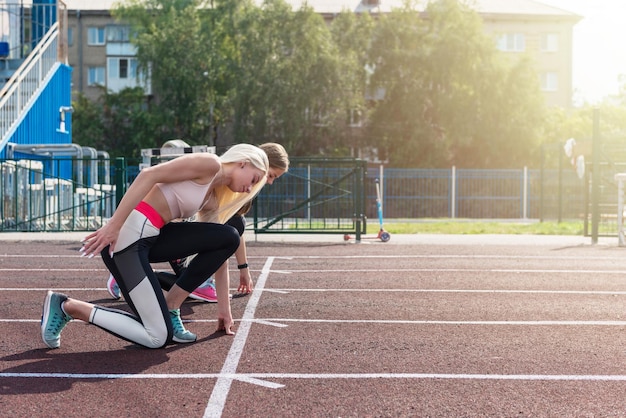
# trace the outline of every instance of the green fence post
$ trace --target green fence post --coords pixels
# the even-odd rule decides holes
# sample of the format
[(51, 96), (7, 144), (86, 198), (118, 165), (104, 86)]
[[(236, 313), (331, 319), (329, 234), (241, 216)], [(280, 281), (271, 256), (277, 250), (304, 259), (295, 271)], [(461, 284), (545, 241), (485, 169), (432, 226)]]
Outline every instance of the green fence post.
[(116, 208), (120, 202), (126, 191), (126, 169), (127, 171), (126, 160), (122, 157), (117, 157), (115, 160), (115, 173), (116, 195)]
[(357, 173), (355, 185), (354, 205), (355, 221), (355, 238), (356, 242), (361, 242), (361, 232), (362, 224), (361, 220), (363, 219), (364, 209), (362, 202), (364, 197), (365, 177), (363, 171), (362, 166), (358, 160), (356, 160), (356, 166)]
[(599, 109), (594, 107), (593, 114), (592, 159), (592, 210), (592, 244), (597, 244), (599, 232), (599, 217), (600, 184), (601, 178), (600, 155), (600, 144), (599, 115)]
[(558, 221), (559, 225), (562, 221), (563, 205), (563, 166), (564, 152), (563, 148), (559, 146), (558, 153)]

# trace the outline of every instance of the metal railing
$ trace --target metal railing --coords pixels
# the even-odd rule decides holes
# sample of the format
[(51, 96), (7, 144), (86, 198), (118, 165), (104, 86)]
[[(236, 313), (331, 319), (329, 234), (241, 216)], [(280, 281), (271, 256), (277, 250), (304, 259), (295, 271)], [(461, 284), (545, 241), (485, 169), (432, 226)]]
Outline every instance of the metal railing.
[(291, 158), (289, 171), (271, 186), (266, 186), (256, 198), (252, 213), (255, 233), (306, 233), (329, 234), (340, 233), (347, 234), (354, 233), (358, 241), (361, 234), (365, 232), (366, 224), (364, 201), (364, 191), (366, 164), (365, 160), (351, 159)]
[(86, 184), (76, 181), (76, 178), (94, 177), (93, 169), (103, 172), (109, 169), (109, 160), (96, 160), (94, 164), (78, 164), (77, 159), (48, 159), (46, 160), (10, 160), (0, 161), (0, 196), (2, 200), (0, 206), (0, 231), (69, 231), (92, 230), (99, 228), (109, 219), (116, 207), (116, 184)]
[[(375, 180), (380, 179), (384, 215), (386, 219), (453, 218), (488, 219), (560, 219), (586, 220), (589, 216), (589, 180), (581, 180), (572, 172), (561, 173), (557, 170), (536, 170), (384, 169), (380, 167), (367, 167), (362, 160), (293, 159), (288, 173), (261, 191), (249, 216), (254, 218), (255, 232), (357, 233), (365, 231), (366, 220), (377, 218)], [(46, 158), (42, 156), (31, 160), (0, 160), (0, 219), (0, 231), (36, 231), (93, 230), (108, 220), (128, 185), (137, 173), (136, 166), (126, 166), (126, 161), (120, 157), (113, 165), (108, 159), (70, 158)], [(601, 206), (614, 226), (617, 201), (617, 185), (606, 188)], [(614, 228), (606, 233), (615, 235), (618, 229)]]
[(67, 11), (64, 3), (58, 1), (57, 19), (21, 65), (0, 90), (0, 148), (7, 142), (20, 122), (20, 118), (34, 99), (36, 92), (55, 66), (61, 63), (67, 63), (67, 47), (65, 39), (67, 15)]

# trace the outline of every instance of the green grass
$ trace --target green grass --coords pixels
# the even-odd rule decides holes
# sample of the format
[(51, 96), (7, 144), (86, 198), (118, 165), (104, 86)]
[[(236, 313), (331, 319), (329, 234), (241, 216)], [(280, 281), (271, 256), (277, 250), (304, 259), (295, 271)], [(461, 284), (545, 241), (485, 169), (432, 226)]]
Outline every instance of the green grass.
[[(549, 221), (543, 222), (529, 221), (525, 222), (505, 221), (478, 221), (461, 219), (457, 220), (444, 220), (428, 219), (416, 221), (398, 222), (393, 221), (384, 224), (384, 229), (391, 234), (415, 234), (419, 233), (440, 234), (519, 234), (542, 235), (583, 235), (584, 226), (583, 221), (567, 221), (561, 222)], [(379, 225), (370, 221), (367, 225), (367, 233), (378, 233)]]

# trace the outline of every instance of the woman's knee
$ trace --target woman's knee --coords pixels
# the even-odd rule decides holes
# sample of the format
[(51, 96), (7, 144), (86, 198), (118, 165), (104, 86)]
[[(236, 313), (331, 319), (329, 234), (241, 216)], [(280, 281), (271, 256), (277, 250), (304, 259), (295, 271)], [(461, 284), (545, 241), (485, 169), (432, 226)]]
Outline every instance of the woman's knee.
[(226, 232), (224, 234), (224, 240), (225, 246), (229, 249), (231, 249), (233, 253), (236, 251), (240, 243), (240, 236), (237, 230), (233, 227), (225, 228)]
[(152, 330), (148, 330), (149, 338), (145, 345), (147, 348), (154, 349), (162, 348), (166, 346), (169, 341), (171, 337), (168, 333), (167, 327), (164, 323), (162, 327), (157, 328), (159, 329)]

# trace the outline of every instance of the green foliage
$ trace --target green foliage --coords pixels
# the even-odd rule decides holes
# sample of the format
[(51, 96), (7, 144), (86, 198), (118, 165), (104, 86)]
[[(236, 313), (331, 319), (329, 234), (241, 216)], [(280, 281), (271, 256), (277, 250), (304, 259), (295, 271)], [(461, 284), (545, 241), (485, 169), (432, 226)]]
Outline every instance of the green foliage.
[[(400, 9), (374, 19), (369, 15), (344, 11), (327, 22), (305, 4), (295, 11), (285, 0), (267, 0), (260, 6), (251, 0), (124, 0), (114, 12), (116, 18), (131, 25), (140, 68), (150, 74), (153, 97), (141, 99), (138, 92), (106, 93), (100, 103), (87, 103), (82, 97), (77, 98), (73, 123), (76, 140), (110, 150), (113, 155), (137, 155), (139, 148), (158, 146), (168, 139), (181, 138), (192, 144), (218, 145), (218, 151), (234, 142), (281, 142), (292, 155), (349, 155), (354, 150), (376, 146), (393, 167), (437, 167), (488, 168), (538, 166), (541, 144), (591, 132), (589, 115), (546, 110), (531, 59), (505, 61), (483, 29), (480, 16), (459, 0), (430, 1), (424, 14), (417, 12), (409, 1)], [(620, 111), (610, 112), (611, 124), (620, 125)], [(355, 121), (362, 124), (359, 129), (349, 125)]]
[(137, 47), (137, 55), (141, 68), (149, 71), (156, 102), (152, 110), (154, 117), (161, 121), (159, 136), (163, 139), (181, 138), (191, 143), (212, 144), (212, 111), (217, 93), (216, 84), (220, 81), (215, 73), (221, 73), (222, 67), (213, 60), (216, 34), (211, 19), (198, 10), (205, 3), (197, 0), (130, 0), (116, 10), (116, 17), (131, 24), (135, 35), (133, 41)]
[(372, 118), (372, 130), (377, 141), (387, 148), (390, 164), (402, 167), (440, 167), (454, 165), (466, 168), (492, 168), (531, 163), (533, 151), (537, 149), (538, 137), (537, 127), (541, 120), (542, 103), (536, 74), (526, 59), (508, 64), (502, 61), (491, 38), (483, 30), (481, 20), (477, 13), (453, 0), (440, 0), (428, 5), (425, 18), (417, 11), (407, 6), (382, 18), (376, 29), (370, 54), (370, 60), (375, 70), (371, 85), (373, 89), (383, 88), (386, 96), (377, 105)]
[(315, 153), (333, 146), (346, 117), (346, 112), (354, 97), (346, 85), (350, 84), (354, 58), (342, 56), (322, 17), (306, 6), (294, 12), (283, 0), (267, 0), (261, 8), (249, 8), (238, 29), (238, 49), (237, 72), (232, 99), (234, 138), (236, 142), (253, 140), (257, 142), (270, 141), (281, 142), (293, 154)]
[(72, 121), (74, 142), (106, 151), (113, 157), (121, 156), (128, 157), (139, 157), (141, 148), (149, 148), (161, 146), (161, 142), (154, 135), (156, 123), (155, 116), (148, 110), (143, 89), (137, 87), (123, 90), (115, 94), (104, 91), (98, 102), (91, 102), (81, 95), (73, 102), (74, 112)]
[[(102, 107), (96, 103), (89, 100), (82, 94), (78, 94), (72, 104), (74, 111), (72, 115), (72, 138), (73, 142), (86, 146), (90, 146), (102, 150), (110, 150), (110, 148), (104, 144), (104, 124), (101, 118), (102, 111)], [(103, 90), (103, 95), (107, 92)]]

